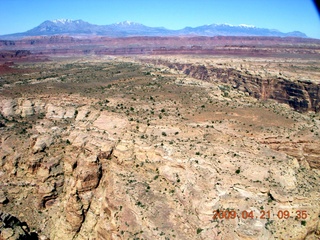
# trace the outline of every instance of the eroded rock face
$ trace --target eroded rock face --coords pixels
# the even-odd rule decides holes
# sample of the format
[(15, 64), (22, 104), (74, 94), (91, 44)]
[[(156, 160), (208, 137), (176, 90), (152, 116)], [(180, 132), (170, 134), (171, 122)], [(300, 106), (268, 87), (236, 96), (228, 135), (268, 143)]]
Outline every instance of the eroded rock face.
[(310, 81), (293, 81), (282, 77), (274, 78), (263, 78), (258, 75), (247, 74), (238, 70), (231, 68), (224, 68), (208, 67), (203, 65), (185, 64), (182, 63), (161, 61), (157, 60), (157, 64), (162, 64), (167, 66), (172, 69), (178, 70), (191, 77), (211, 82), (218, 81), (228, 84), (234, 88), (248, 93), (253, 97), (264, 100), (271, 99), (277, 100), (278, 102), (287, 104), (296, 110), (301, 112), (312, 111), (319, 112), (320, 108), (320, 85)]
[(33, 138), (35, 142), (33, 146), (32, 147), (33, 153), (41, 152), (45, 150), (45, 148), (49, 147), (53, 142), (53, 140), (52, 136), (48, 135), (43, 135), (41, 136), (34, 136)]
[(2, 107), (1, 112), (4, 117), (10, 117), (14, 115), (15, 115), (15, 111), (16, 103), (14, 100), (10, 99), (3, 99), (2, 102)]
[(7, 118), (18, 117), (16, 116), (26, 117), (31, 116), (35, 114), (39, 114), (44, 112), (45, 111), (44, 107), (43, 102), (39, 102), (39, 100), (35, 99), (22, 99), (20, 98), (16, 99), (12, 99), (8, 98), (10, 99), (2, 99), (0, 110), (2, 115)]

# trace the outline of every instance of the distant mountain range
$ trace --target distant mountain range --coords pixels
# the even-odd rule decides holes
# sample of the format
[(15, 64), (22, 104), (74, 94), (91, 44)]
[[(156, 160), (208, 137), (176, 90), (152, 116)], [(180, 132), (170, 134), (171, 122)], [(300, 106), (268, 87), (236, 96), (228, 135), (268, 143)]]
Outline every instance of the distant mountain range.
[(34, 36), (70, 35), (71, 36), (100, 36), (119, 37), (142, 36), (222, 36), (262, 36), (285, 37), (302, 37), (306, 39), (307, 35), (301, 32), (297, 31), (286, 33), (281, 32), (275, 29), (258, 28), (258, 27), (243, 24), (236, 26), (228, 24), (217, 24), (205, 25), (197, 27), (188, 27), (178, 30), (171, 30), (161, 27), (149, 27), (142, 24), (128, 21), (107, 25), (97, 25), (86, 22), (82, 20), (58, 19), (53, 21), (48, 20), (42, 23), (38, 26), (25, 32), (5, 35), (0, 36), (1, 39), (10, 39)]

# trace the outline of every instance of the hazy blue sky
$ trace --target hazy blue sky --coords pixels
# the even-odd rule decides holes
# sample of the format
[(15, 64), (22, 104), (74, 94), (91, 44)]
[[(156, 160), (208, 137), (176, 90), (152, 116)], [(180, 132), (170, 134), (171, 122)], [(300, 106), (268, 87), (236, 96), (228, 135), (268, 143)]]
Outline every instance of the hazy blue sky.
[(44, 21), (62, 18), (75, 19), (80, 19), (95, 24), (110, 24), (127, 20), (141, 23), (148, 26), (158, 27), (162, 26), (171, 29), (179, 29), (188, 26), (194, 27), (207, 24), (218, 23), (227, 23), (235, 25), (243, 24), (254, 25), (258, 27), (277, 29), (284, 32), (288, 32), (296, 30), (306, 33), (309, 37), (320, 38), (320, 19), (312, 0), (0, 0), (1, 17), (0, 18), (0, 34), (6, 34), (25, 31), (37, 26)]

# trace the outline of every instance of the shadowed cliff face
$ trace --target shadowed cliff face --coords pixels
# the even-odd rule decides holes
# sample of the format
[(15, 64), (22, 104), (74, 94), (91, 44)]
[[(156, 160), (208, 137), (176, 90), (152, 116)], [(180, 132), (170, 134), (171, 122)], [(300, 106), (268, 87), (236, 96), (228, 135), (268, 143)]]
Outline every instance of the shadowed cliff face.
[(231, 68), (223, 68), (209, 67), (202, 65), (175, 63), (163, 61), (159, 61), (156, 63), (166, 65), (171, 69), (178, 70), (191, 77), (210, 82), (220, 81), (223, 83), (230, 84), (234, 88), (249, 93), (249, 95), (261, 100), (273, 99), (281, 103), (285, 103), (296, 110), (301, 112), (312, 111), (319, 112), (320, 108), (320, 85), (309, 81), (293, 81), (280, 77), (276, 77), (264, 78), (258, 75), (254, 75)]
[(32, 53), (28, 50), (4, 50), (0, 51), (0, 62), (1, 60), (10, 59), (16, 59), (27, 58)]
[(39, 239), (37, 234), (33, 232), (30, 232), (28, 225), (24, 222), (21, 222), (19, 219), (12, 215), (4, 212), (0, 211), (0, 239), (8, 239), (29, 240), (37, 240)]

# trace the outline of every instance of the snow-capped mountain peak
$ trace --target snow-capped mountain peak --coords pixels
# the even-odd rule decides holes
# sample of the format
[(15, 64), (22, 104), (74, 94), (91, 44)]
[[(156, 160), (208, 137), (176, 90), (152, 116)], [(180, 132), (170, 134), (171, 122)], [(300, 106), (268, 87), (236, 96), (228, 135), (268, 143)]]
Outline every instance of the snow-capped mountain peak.
[(256, 28), (255, 27), (254, 25), (242, 24), (237, 25), (240, 27), (252, 28)]
[(57, 19), (50, 21), (54, 23), (59, 23), (64, 24), (73, 22), (73, 20), (69, 19)]
[(126, 21), (119, 22), (113, 25), (122, 26), (141, 26), (142, 24), (126, 20)]
[(295, 32), (285, 33), (272, 29), (261, 28), (246, 24), (232, 25), (227, 23), (221, 24), (213, 24), (194, 27), (188, 27), (178, 30), (170, 30), (165, 28), (153, 27), (149, 27), (142, 24), (130, 21), (125, 21), (107, 25), (97, 25), (86, 22), (80, 19), (79, 20), (63, 19), (55, 19), (57, 20), (45, 21), (38, 26), (23, 33), (17, 33), (16, 36), (35, 36), (64, 34), (71, 35), (90, 35), (113, 36), (117, 37), (138, 36), (188, 36), (186, 35), (199, 36), (274, 36), (285, 37), (289, 36), (294, 37), (307, 37), (304, 33), (296, 31)]
[(251, 28), (257, 28), (253, 25), (243, 24), (235, 25), (227, 23), (224, 23), (220, 24), (213, 24), (207, 25), (205, 26), (220, 27), (218, 26), (222, 27), (220, 26), (227, 27), (236, 27)]

